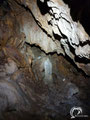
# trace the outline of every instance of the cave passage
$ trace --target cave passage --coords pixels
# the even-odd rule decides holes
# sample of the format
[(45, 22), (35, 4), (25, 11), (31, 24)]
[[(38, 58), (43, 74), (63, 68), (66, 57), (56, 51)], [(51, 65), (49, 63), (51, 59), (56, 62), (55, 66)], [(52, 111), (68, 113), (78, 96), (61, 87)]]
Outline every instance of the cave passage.
[[(69, 120), (73, 117), (77, 116), (77, 118), (84, 119), (76, 114), (80, 111), (81, 115), (86, 115), (85, 119), (90, 119), (90, 36), (90, 10), (89, 8), (90, 4), (90, 0), (45, 0), (0, 0), (0, 120)], [(68, 5), (70, 8), (70, 14), (69, 11)], [(80, 20), (81, 24), (77, 22)]]

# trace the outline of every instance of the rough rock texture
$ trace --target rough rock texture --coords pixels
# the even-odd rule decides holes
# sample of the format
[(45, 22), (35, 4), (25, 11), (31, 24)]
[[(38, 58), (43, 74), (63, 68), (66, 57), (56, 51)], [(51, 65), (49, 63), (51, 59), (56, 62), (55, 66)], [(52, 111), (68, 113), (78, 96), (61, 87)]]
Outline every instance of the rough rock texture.
[[(35, 38), (33, 39), (28, 39), (29, 38), (31, 38), (30, 35), (33, 34), (32, 31), (29, 31), (29, 26), (32, 26), (30, 23), (25, 24), (23, 30), (23, 31), (27, 37), (27, 43), (34, 44), (38, 46), (47, 53), (53, 52), (57, 52), (58, 54), (62, 53), (64, 55), (68, 55), (78, 67), (82, 69), (87, 75), (90, 75), (90, 39), (88, 35), (85, 31), (81, 24), (79, 22), (77, 23), (73, 21), (70, 15), (70, 11), (67, 5), (64, 4), (62, 0), (48, 0), (44, 1), (40, 0), (14, 0), (28, 9), (29, 13), (31, 13), (34, 19), (39, 26), (44, 32), (42, 35), (44, 37), (36, 40)], [(46, 34), (46, 35), (43, 34), (47, 33)], [(37, 37), (38, 39), (38, 34)], [(34, 24), (33, 26), (34, 27)]]
[[(90, 84), (90, 78), (82, 74), (76, 67), (71, 64), (73, 62), (67, 57), (57, 55), (57, 53), (60, 54), (60, 53), (65, 54), (64, 49), (61, 45), (60, 41), (65, 40), (69, 42), (69, 38), (61, 34), (61, 39), (58, 39), (61, 32), (59, 32), (57, 28), (58, 35), (56, 35), (52, 25), (50, 27), (47, 23), (47, 18), (50, 13), (47, 15), (44, 13), (41, 14), (40, 10), (35, 0), (31, 1), (29, 0), (25, 0), (19, 4), (15, 1), (10, 0), (4, 1), (0, 7), (0, 120), (58, 120), (66, 120), (70, 119), (70, 109), (75, 106), (78, 106), (82, 108), (84, 114), (88, 115), (88, 120), (90, 115), (90, 90), (89, 92)], [(34, 16), (33, 17), (29, 8), (29, 5), (36, 8), (31, 10), (36, 10), (36, 13), (41, 16), (37, 19), (42, 18), (43, 22), (46, 22), (46, 27), (38, 25), (36, 20)], [(87, 65), (88, 70), (84, 65), (81, 60), (81, 68), (83, 65), (88, 74), (89, 66)], [(77, 45), (73, 45), (71, 41), (69, 48), (74, 47)], [(58, 3), (63, 6), (63, 1)], [(44, 4), (44, 0), (40, 1)], [(84, 45), (82, 45), (84, 49), (86, 49)], [(74, 56), (74, 52), (73, 54), (68, 54), (73, 56)], [(45, 8), (47, 4), (45, 2)], [(47, 32), (51, 30), (51, 33)], [(88, 51), (82, 51), (87, 53)], [(87, 59), (85, 62), (88, 63)], [(59, 0), (54, 0), (57, 2)], [(68, 48), (69, 43), (67, 43)], [(74, 24), (73, 22), (72, 20), (72, 24)], [(86, 43), (85, 45), (87, 45), (87, 41)], [(28, 4), (28, 9), (27, 7)]]

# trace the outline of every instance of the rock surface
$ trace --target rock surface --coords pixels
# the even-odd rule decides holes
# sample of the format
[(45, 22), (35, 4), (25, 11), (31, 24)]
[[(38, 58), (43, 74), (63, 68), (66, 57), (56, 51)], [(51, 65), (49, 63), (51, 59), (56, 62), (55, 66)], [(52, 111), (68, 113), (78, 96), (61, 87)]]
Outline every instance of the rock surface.
[[(59, 21), (62, 20), (63, 24), (67, 24), (69, 31), (68, 31), (66, 25), (62, 31), (58, 31), (63, 27), (61, 23), (60, 29), (56, 26), (60, 24), (59, 23), (55, 26), (54, 22), (58, 20), (57, 14), (55, 12), (55, 16), (52, 16), (51, 11), (54, 13), (56, 10), (58, 14), (61, 11), (58, 9), (63, 9), (64, 2), (56, 0), (50, 1), (46, 0), (46, 2), (43, 0), (39, 1), (33, 0), (34, 1), (29, 0), (25, 0), (14, 2), (17, 0), (11, 1), (13, 0), (9, 0), (1, 3), (3, 4), (0, 7), (0, 120), (31, 120), (29, 119), (38, 120), (66, 120), (70, 119), (70, 111), (72, 107), (77, 106), (82, 108), (84, 114), (88, 115), (88, 120), (90, 115), (90, 90), (89, 92), (90, 84), (90, 77), (84, 76), (82, 72), (77, 69), (73, 64), (68, 57), (69, 57), (75, 60), (74, 55), (77, 54), (77, 56), (81, 58), (84, 54), (85, 60), (86, 65), (84, 65), (82, 59), (80, 62), (77, 58), (77, 63), (80, 67), (84, 69), (87, 74), (89, 70), (89, 63), (88, 58), (85, 54), (89, 52), (89, 48), (86, 52), (86, 46), (90, 47), (85, 40), (83, 34), (77, 37), (77, 41), (74, 45), (74, 39), (70, 41), (71, 32), (75, 32), (76, 31), (71, 31), (70, 24), (67, 22), (70, 21), (70, 23), (72, 19), (67, 17), (63, 13)], [(49, 11), (44, 12), (40, 11), (40, 9), (37, 2), (41, 2), (43, 6), (44, 5), (50, 8)], [(63, 56), (57, 54), (67, 54), (68, 56)], [(72, 26), (77, 24), (72, 21)], [(81, 30), (85, 32), (81, 25), (80, 24)], [(54, 8), (54, 2), (58, 2)], [(65, 10), (69, 10), (65, 4)], [(81, 34), (82, 32), (78, 30), (78, 34)], [(73, 54), (72, 50), (74, 49), (75, 51)], [(54, 21), (50, 18), (53, 17)], [(78, 37), (80, 38), (78, 42)], [(69, 15), (69, 12), (66, 14)], [(68, 19), (68, 21), (65, 20)], [(50, 24), (53, 23), (53, 25)], [(49, 25), (48, 23), (49, 20)], [(64, 46), (65, 43), (65, 48)]]
[[(67, 5), (64, 4), (62, 0), (49, 0), (47, 1), (37, 0), (32, 1), (28, 0), (14, 0), (16, 1), (20, 4), (22, 5), (23, 4), (28, 10), (30, 15), (31, 13), (33, 17), (36, 22), (43, 31), (44, 31), (42, 35), (44, 37), (39, 39), (38, 39), (35, 40), (36, 37), (32, 39), (29, 39), (33, 35), (32, 31), (29, 30), (29, 25), (34, 27), (33, 23), (32, 26), (30, 23), (24, 24), (23, 31), (27, 37), (27, 38), (28, 43), (33, 44), (34, 44), (37, 46), (38, 46), (47, 53), (54, 52), (58, 52), (56, 53), (61, 54), (69, 56), (77, 66), (83, 70), (87, 75), (90, 75), (90, 70), (86, 68), (89, 68), (90, 64), (90, 39), (88, 35), (85, 31), (81, 24), (79, 22), (77, 23), (73, 21), (70, 15), (70, 11)], [(87, 62), (87, 63), (83, 60), (84, 58)], [(38, 36), (36, 33), (37, 38), (38, 38), (39, 33)], [(35, 32), (37, 33), (39, 32)], [(46, 32), (46, 36), (45, 34)]]

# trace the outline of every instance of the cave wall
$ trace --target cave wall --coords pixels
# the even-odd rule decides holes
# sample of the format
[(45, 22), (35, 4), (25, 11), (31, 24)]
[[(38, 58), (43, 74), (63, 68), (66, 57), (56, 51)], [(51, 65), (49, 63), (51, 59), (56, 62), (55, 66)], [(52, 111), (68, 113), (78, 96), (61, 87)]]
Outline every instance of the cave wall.
[[(90, 54), (89, 50), (90, 46), (87, 50), (84, 47), (84, 42), (87, 47), (88, 43), (86, 40), (89, 37), (80, 23), (73, 22), (68, 9), (68, 6), (61, 1), (56, 0), (48, 4), (51, 9), (53, 9), (61, 6), (62, 10), (64, 5), (66, 11), (69, 16), (64, 16), (64, 14), (61, 16), (63, 24), (70, 26), (69, 24), (72, 20), (72, 25), (79, 26), (74, 28), (76, 29), (80, 28), (79, 34), (84, 36), (80, 36), (80, 41), (77, 38), (77, 42), (75, 44), (71, 44), (74, 42), (69, 40), (68, 32), (66, 32), (67, 28), (64, 29), (65, 31), (62, 30), (63, 26), (59, 26), (62, 32), (58, 31), (57, 27), (47, 22), (54, 22), (50, 21), (52, 15), (55, 12), (54, 9), (52, 14), (47, 11), (45, 11), (41, 14), (39, 7), (37, 2), (41, 2), (44, 5), (43, 1), (35, 1), (37, 0), (30, 1), (26, 0), (24, 1), (14, 0), (12, 3), (12, 0), (8, 0), (8, 2), (2, 0), (0, 7), (0, 119), (5, 120), (16, 120), (23, 119), (21, 120), (38, 119), (50, 120), (55, 119), (70, 119), (70, 109), (75, 106), (79, 106), (83, 109), (83, 113), (89, 116), (90, 114), (90, 104), (89, 102), (90, 98), (90, 94), (89, 90), (90, 86), (90, 78), (85, 74), (88, 74), (90, 69), (88, 64), (89, 62), (89, 57), (84, 56), (86, 59), (86, 64), (82, 63), (84, 59), (81, 62), (80, 60), (82, 72), (75, 66), (76, 62), (74, 58), (75, 53), (72, 52), (71, 47), (75, 46), (78, 42), (82, 41), (84, 52), (88, 53), (86, 54)], [(83, 65), (87, 69), (83, 69)], [(53, 2), (56, 2), (54, 7)], [(47, 4), (45, 2), (45, 8)], [(70, 43), (70, 47), (69, 45), (68, 41)], [(64, 45), (65, 43), (65, 47), (63, 49)], [(64, 44), (63, 38), (65, 42)], [(79, 54), (77, 51), (77, 55)], [(68, 20), (68, 22), (65, 21)], [(55, 18), (56, 21), (56, 16)], [(57, 13), (56, 14), (57, 17)], [(83, 30), (83, 34), (82, 33)]]
[[(58, 1), (39, 1), (41, 0), (33, 1), (24, 1), (16, 0), (17, 3), (22, 6), (31, 14), (33, 18), (35, 23), (42, 29), (39, 31), (43, 31), (43, 33), (42, 35), (44, 40), (40, 40), (43, 38), (41, 38), (37, 40), (31, 38), (31, 37), (33, 33), (32, 31), (29, 31), (29, 26), (31, 26), (31, 25), (28, 20), (28, 23), (23, 23), (23, 27), (22, 31), (24, 32), (27, 37), (26, 42), (28, 42), (30, 44), (34, 44), (37, 46), (38, 46), (47, 53), (53, 52), (51, 53), (57, 52), (57, 54), (61, 54), (66, 55), (76, 64), (78, 68), (82, 69), (88, 76), (90, 72), (89, 66), (90, 67), (89, 61), (90, 57), (90, 47), (89, 42), (90, 44), (89, 36), (85, 31), (82, 25), (78, 22), (73, 21), (73, 20), (70, 15), (70, 10), (68, 6), (61, 0), (62, 1), (56, 0)], [(38, 30), (35, 31), (37, 31), (36, 34), (38, 37)], [(14, 4), (11, 2), (10, 0), (11, 4)], [(34, 24), (33, 27), (35, 27)], [(34, 30), (36, 29), (31, 29)], [(48, 39), (45, 38), (47, 37)], [(31, 39), (28, 39), (29, 38)]]

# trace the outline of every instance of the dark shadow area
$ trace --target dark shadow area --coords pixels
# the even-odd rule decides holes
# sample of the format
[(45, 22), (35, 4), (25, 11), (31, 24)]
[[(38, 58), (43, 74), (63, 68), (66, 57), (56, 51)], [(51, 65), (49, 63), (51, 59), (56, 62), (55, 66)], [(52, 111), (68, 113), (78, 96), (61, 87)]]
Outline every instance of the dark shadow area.
[(7, 0), (0, 0), (0, 5), (1, 5)]
[(60, 41), (61, 37), (60, 35), (56, 34), (53, 32), (53, 35), (55, 39)]
[(86, 45), (90, 45), (90, 41), (88, 40), (87, 39), (84, 43), (80, 42), (80, 44), (82, 47)]
[(69, 63), (70, 61), (70, 65), (71, 63), (77, 70), (79, 74), (80, 72), (83, 76), (88, 77), (84, 72), (84, 71), (78, 68), (76, 64), (75, 64), (71, 58), (66, 55), (65, 54), (65, 58)]
[(50, 8), (47, 6), (47, 1), (49, 0), (45, 0), (44, 4), (43, 2), (40, 2), (40, 0), (37, 0), (37, 4), (39, 8), (42, 15), (44, 15), (48, 12)]
[(64, 0), (65, 3), (68, 4), (71, 9), (71, 11), (70, 9), (71, 15), (74, 21), (78, 21), (79, 20), (85, 29), (88, 34), (90, 35), (90, 0)]
[(10, 10), (10, 7), (7, 0), (0, 0), (0, 8), (2, 5), (3, 9)]
[(85, 58), (84, 57), (80, 58), (76, 56), (75, 59), (76, 62), (81, 63), (87, 64), (90, 63), (90, 60), (89, 60)]

